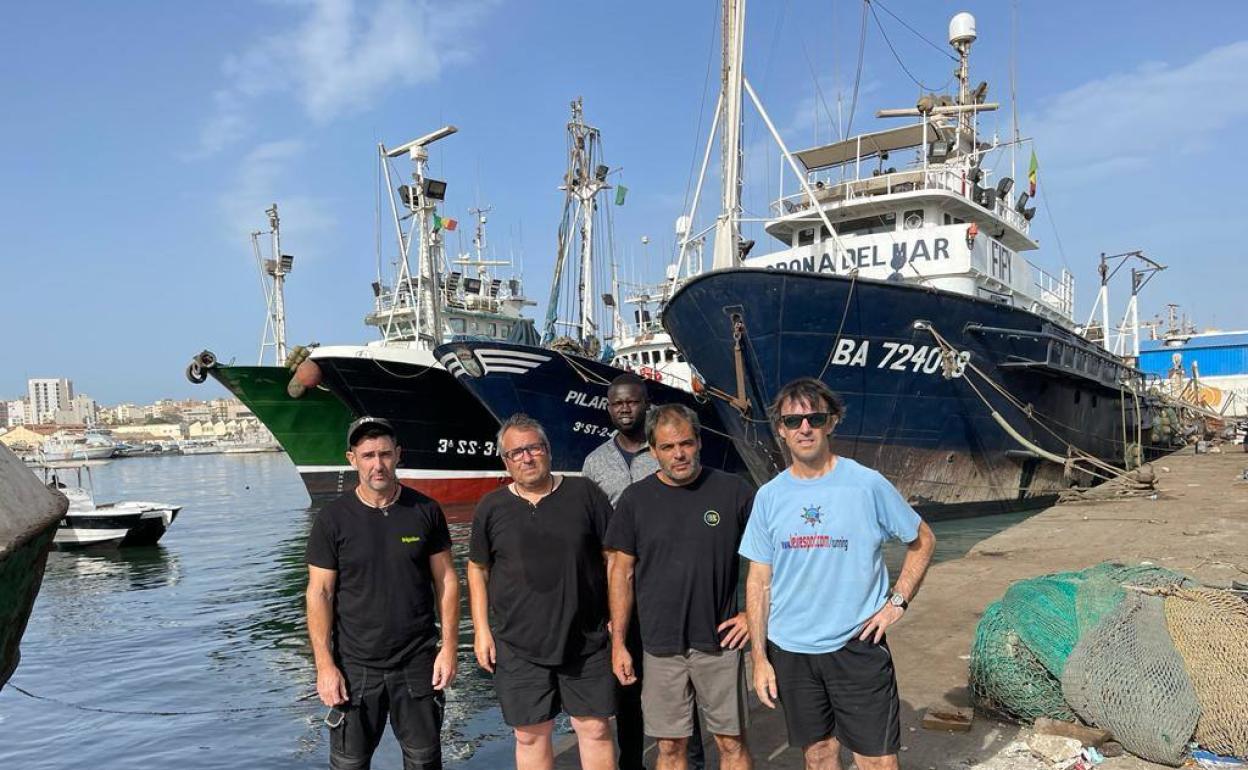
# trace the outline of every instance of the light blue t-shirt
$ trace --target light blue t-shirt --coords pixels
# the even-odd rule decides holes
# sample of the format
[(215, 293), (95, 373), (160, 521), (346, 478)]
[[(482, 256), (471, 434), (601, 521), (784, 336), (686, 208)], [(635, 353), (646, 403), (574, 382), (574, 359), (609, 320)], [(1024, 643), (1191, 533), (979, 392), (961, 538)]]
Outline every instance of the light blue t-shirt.
[(841, 649), (886, 602), (890, 583), (881, 548), (890, 537), (909, 543), (916, 539), (921, 518), (882, 475), (847, 458), (839, 457), (832, 471), (816, 479), (798, 479), (788, 469), (761, 487), (757, 493), (738, 553), (747, 559), (772, 566), (768, 639), (786, 651), (813, 655)]

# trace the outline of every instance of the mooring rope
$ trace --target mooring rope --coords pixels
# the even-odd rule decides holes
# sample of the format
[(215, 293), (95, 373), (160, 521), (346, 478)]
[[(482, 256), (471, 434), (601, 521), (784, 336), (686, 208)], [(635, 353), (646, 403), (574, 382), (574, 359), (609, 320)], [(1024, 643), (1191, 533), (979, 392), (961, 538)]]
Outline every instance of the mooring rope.
[(210, 715), (232, 713), (244, 713), (301, 709), (308, 709), (307, 701), (318, 696), (313, 692), (300, 697), (296, 703), (258, 706), (179, 711), (129, 710), (88, 706), (48, 696), (38, 695), (9, 681), (8, 686), (17, 692), (31, 699), (46, 702), (81, 711), (116, 715), (139, 716), (157, 716), (161, 717), (199, 715)]

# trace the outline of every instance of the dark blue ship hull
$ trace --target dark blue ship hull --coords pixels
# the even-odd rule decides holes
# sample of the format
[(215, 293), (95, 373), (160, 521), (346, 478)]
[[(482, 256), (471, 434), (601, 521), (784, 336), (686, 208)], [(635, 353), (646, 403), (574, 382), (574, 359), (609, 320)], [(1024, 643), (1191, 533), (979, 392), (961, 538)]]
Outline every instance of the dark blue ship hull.
[[(441, 345), (435, 349), (435, 357), (476, 397), (499, 422), (520, 411), (542, 423), (552, 446), (552, 469), (557, 472), (580, 473), (586, 456), (614, 434), (606, 408), (606, 386), (624, 370), (596, 360), (544, 348), (489, 341), (465, 341)], [(744, 468), (714, 409), (707, 399), (699, 399), (691, 393), (652, 381), (647, 385), (651, 403), (681, 403), (695, 410), (703, 424), (702, 464), (735, 472)]]
[[(666, 305), (662, 321), (680, 350), (718, 396), (714, 402), (753, 478), (761, 484), (783, 469), (786, 463), (766, 411), (782, 384), (802, 376), (818, 376), (844, 399), (848, 411), (833, 436), (834, 450), (880, 471), (928, 518), (947, 518), (1005, 512), (1050, 504), (1065, 486), (1096, 481), (1044, 456), (1046, 452), (1066, 459), (1070, 446), (1119, 468), (1141, 454), (1145, 459), (1169, 448), (1148, 446), (1152, 408), (1132, 387), (1139, 374), (1099, 347), (1032, 312), (927, 287), (842, 276), (743, 268), (712, 272), (687, 282)], [(961, 358), (941, 347), (931, 329), (943, 337)], [(1019, 436), (1012, 437), (997, 420), (1005, 420)]]

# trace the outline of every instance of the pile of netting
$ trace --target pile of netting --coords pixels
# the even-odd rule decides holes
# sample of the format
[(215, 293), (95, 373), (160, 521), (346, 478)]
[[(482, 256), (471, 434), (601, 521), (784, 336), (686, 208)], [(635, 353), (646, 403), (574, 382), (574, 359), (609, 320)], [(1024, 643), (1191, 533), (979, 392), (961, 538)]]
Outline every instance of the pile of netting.
[(1017, 582), (985, 610), (977, 629), (970, 656), (970, 686), (977, 708), (992, 715), (1028, 724), (1041, 716), (1067, 721), (1080, 721), (1109, 731), (1131, 752), (1151, 761), (1178, 766), (1193, 738), (1203, 747), (1224, 755), (1248, 756), (1248, 604), (1231, 592), (1205, 588), (1180, 573), (1149, 565), (1129, 566), (1105, 562), (1083, 571), (1052, 574)]

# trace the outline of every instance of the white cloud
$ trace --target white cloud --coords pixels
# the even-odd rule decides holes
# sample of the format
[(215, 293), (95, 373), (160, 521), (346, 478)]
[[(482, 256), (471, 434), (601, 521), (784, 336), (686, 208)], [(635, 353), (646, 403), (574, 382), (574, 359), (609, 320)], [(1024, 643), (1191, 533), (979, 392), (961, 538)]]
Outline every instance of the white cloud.
[(431, 0), (301, 0), (289, 6), (304, 12), (291, 31), (271, 30), (251, 47), (227, 58), (222, 67), (226, 82), (214, 95), (214, 111), (202, 129), (195, 157), (206, 157), (245, 137), (250, 129), (248, 113), (257, 109), (261, 98), (290, 96), (309, 119), (322, 123), (368, 107), (380, 97), (399, 88), (434, 81), (447, 65), (467, 59), (471, 54), (471, 29), (498, 0), (459, 0), (454, 3), (436, 3)]
[(1248, 86), (1248, 40), (1213, 49), (1184, 64), (1147, 63), (1130, 72), (1110, 75), (1076, 87), (1049, 100), (1039, 113), (1023, 123), (1024, 131), (1035, 138), (1042, 173), (1058, 171), (1064, 183), (1089, 182), (1145, 167), (1159, 157), (1189, 154), (1210, 149), (1217, 134), (1248, 115), (1248, 101), (1241, 97)]
[(303, 142), (293, 139), (260, 144), (246, 154), (232, 183), (218, 200), (228, 234), (232, 232), (242, 245), (248, 233), (258, 230), (268, 230), (264, 211), (274, 202), (278, 204), (284, 232), (283, 245), (285, 252), (311, 256), (319, 237), (332, 230), (336, 221), (329, 203), (323, 199), (300, 192), (297, 182), (284, 181), (290, 168), (307, 148)]

